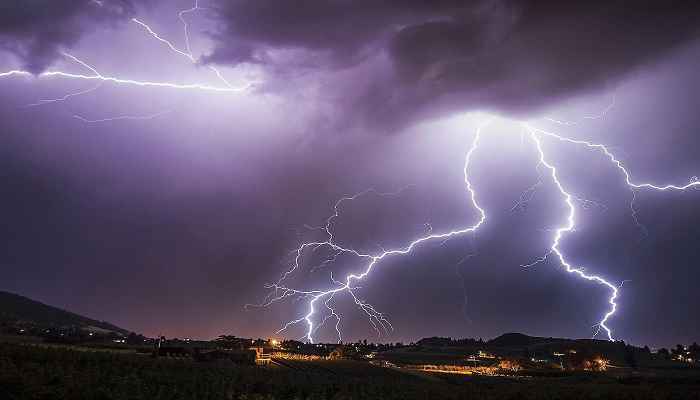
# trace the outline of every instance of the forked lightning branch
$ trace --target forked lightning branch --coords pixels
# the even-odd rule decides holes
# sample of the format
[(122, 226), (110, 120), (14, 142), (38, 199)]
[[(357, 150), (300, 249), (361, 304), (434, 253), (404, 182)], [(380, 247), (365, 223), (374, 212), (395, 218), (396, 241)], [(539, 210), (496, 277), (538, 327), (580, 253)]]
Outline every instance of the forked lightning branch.
[[(444, 240), (457, 236), (475, 234), (481, 226), (487, 222), (487, 207), (479, 203), (477, 190), (471, 182), (470, 171), (473, 154), (477, 151), (482, 136), (488, 134), (489, 121), (480, 124), (466, 154), (463, 170), (465, 188), (471, 205), (477, 212), (477, 218), (472, 224), (456, 230), (435, 233), (431, 228), (428, 235), (419, 237), (402, 247), (382, 251), (374, 254), (361, 252), (337, 241), (334, 234), (334, 222), (340, 215), (340, 209), (343, 203), (354, 200), (361, 196), (372, 193), (385, 196), (397, 193), (380, 193), (370, 190), (342, 198), (335, 204), (333, 213), (322, 228), (326, 236), (324, 241), (303, 242), (293, 253), (294, 257), (290, 269), (284, 272), (278, 281), (267, 286), (271, 291), (263, 302), (256, 306), (265, 307), (290, 299), (301, 299), (306, 301), (306, 311), (301, 315), (285, 323), (277, 333), (282, 333), (294, 325), (305, 324), (305, 339), (313, 343), (316, 332), (325, 325), (328, 320), (333, 320), (338, 341), (342, 341), (341, 318), (334, 305), (340, 294), (346, 294), (360, 311), (366, 315), (370, 324), (379, 335), (394, 329), (387, 316), (365, 301), (359, 298), (356, 292), (359, 282), (371, 278), (371, 273), (385, 258), (406, 256), (423, 243), (436, 240)], [(530, 140), (538, 157), (538, 167), (546, 169), (568, 211), (565, 221), (555, 229), (550, 246), (541, 257), (525, 266), (531, 266), (551, 259), (566, 272), (576, 277), (604, 287), (609, 293), (607, 300), (609, 307), (596, 325), (594, 337), (603, 331), (609, 340), (614, 341), (613, 331), (609, 324), (618, 307), (617, 301), (622, 284), (612, 282), (603, 276), (585, 273), (585, 266), (572, 265), (560, 247), (567, 234), (575, 230), (577, 214), (576, 202), (580, 201), (568, 191), (566, 183), (561, 181), (556, 167), (545, 153), (542, 143), (545, 139), (556, 140), (570, 145), (583, 146), (593, 151), (601, 151), (619, 171), (623, 182), (633, 191), (641, 189), (664, 191), (672, 190), (683, 191), (700, 186), (700, 181), (694, 180), (682, 185), (636, 182), (620, 160), (604, 145), (570, 138), (538, 128), (527, 122), (521, 122), (517, 125), (522, 129)], [(354, 257), (358, 266), (358, 272), (351, 273), (340, 280), (330, 275), (331, 286), (327, 288), (300, 288), (286, 285), (289, 276), (304, 268), (302, 261), (308, 253), (313, 253), (323, 248), (329, 251), (330, 256), (320, 263), (325, 266), (332, 265), (342, 255)]]

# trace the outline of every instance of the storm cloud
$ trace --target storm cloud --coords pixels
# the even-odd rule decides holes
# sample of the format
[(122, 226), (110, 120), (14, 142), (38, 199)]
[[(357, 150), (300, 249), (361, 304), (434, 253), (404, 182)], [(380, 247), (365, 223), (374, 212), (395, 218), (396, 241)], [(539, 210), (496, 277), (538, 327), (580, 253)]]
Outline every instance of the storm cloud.
[(0, 48), (11, 52), (21, 60), (24, 68), (33, 73), (39, 73), (46, 69), (51, 63), (61, 56), (60, 52), (76, 44), (83, 35), (96, 29), (101, 26), (108, 26), (134, 15), (134, 3), (128, 0), (6, 0), (0, 3)]
[[(342, 96), (336, 96), (342, 107), (353, 106), (367, 122), (393, 128), (414, 120), (458, 110), (477, 108), (517, 114), (529, 112), (558, 100), (615, 83), (623, 77), (697, 37), (700, 6), (697, 2), (640, 1), (633, 4), (621, 1), (603, 2), (507, 1), (334, 1), (312, 0), (293, 2), (259, 1), (219, 1), (212, 10), (221, 27), (213, 36), (217, 45), (204, 61), (222, 64), (256, 63), (267, 66), (278, 73), (337, 73), (347, 82), (348, 70), (355, 70), (352, 87), (327, 83), (327, 91), (342, 91)], [(376, 62), (383, 57), (387, 62)]]

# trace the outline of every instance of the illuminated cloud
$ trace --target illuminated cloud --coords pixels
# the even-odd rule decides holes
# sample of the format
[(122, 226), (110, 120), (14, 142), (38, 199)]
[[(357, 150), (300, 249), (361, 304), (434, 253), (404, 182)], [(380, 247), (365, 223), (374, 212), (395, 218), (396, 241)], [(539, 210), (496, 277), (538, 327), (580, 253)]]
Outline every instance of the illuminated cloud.
[(7, 0), (0, 3), (0, 47), (16, 55), (23, 64), (23, 68), (34, 73), (39, 73), (46, 69), (53, 61), (61, 57), (61, 51), (76, 44), (82, 36), (103, 26), (109, 26), (126, 19), (135, 13), (135, 2), (130, 0)]

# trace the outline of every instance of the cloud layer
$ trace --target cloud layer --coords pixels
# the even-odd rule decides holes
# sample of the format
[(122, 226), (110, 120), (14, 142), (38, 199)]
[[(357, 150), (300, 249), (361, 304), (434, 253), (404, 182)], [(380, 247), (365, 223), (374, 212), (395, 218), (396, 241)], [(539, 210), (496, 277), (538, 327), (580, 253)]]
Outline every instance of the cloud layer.
[(21, 60), (24, 68), (34, 73), (38, 73), (44, 70), (56, 59), (60, 57), (60, 52), (74, 45), (85, 34), (101, 26), (109, 25), (122, 20), (134, 14), (134, 3), (129, 0), (5, 0), (0, 3), (0, 47), (14, 54)]
[[(486, 0), (474, 1), (440, 0), (428, 2), (422, 0), (342, 1), (213, 0), (205, 6), (217, 27), (208, 30), (214, 41), (214, 49), (203, 58), (202, 62), (229, 65), (250, 63), (262, 66), (271, 74), (266, 89), (298, 91), (311, 85), (317, 85), (324, 101), (343, 111), (344, 118), (391, 130), (421, 119), (459, 110), (479, 108), (513, 114), (526, 113), (557, 100), (614, 83), (623, 76), (662, 57), (667, 52), (696, 38), (699, 31), (700, 3), (688, 1), (670, 3), (650, 0), (635, 2), (571, 2), (516, 0)], [(148, 0), (8, 0), (0, 4), (0, 46), (19, 57), (25, 68), (35, 73), (43, 71), (66, 49), (76, 44), (83, 35), (99, 27), (112, 24), (134, 15), (137, 4)]]
[[(217, 45), (205, 61), (223, 64), (255, 63), (266, 65), (278, 73), (336, 72), (356, 69), (360, 71), (350, 92), (344, 84), (328, 86), (343, 89), (342, 106), (354, 105), (367, 121), (390, 127), (427, 115), (467, 108), (484, 108), (511, 113), (527, 112), (556, 100), (612, 83), (636, 69), (661, 57), (667, 52), (698, 37), (700, 3), (688, 1), (670, 3), (659, 1), (622, 2), (572, 2), (507, 0), (465, 2), (461, 1), (337, 1), (307, 0), (300, 2), (282, 2), (270, 0), (220, 1), (212, 8), (221, 28), (213, 35)], [(383, 64), (371, 60), (383, 56), (388, 62)]]

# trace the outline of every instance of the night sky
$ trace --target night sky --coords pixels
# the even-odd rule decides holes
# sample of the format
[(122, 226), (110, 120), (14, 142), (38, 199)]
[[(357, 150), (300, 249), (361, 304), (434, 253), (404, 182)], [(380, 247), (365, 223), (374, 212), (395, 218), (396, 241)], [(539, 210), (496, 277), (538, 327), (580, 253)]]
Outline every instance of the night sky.
[[(3, 0), (0, 5), (0, 288), (152, 336), (210, 338), (226, 333), (247, 337), (271, 337), (285, 323), (305, 315), (309, 300), (290, 298), (262, 309), (244, 305), (265, 302), (268, 283), (276, 282), (294, 259), (292, 251), (303, 242), (315, 239), (338, 198), (371, 189), (401, 194), (385, 197), (369, 194), (344, 204), (334, 226), (337, 241), (367, 254), (404, 246), (419, 236), (471, 226), (480, 216), (470, 202), (463, 175), (465, 157), (478, 126), (492, 118), (470, 163), (470, 181), (488, 218), (476, 233), (422, 243), (410, 255), (387, 257), (356, 285), (355, 294), (388, 317), (395, 331), (379, 337), (347, 292), (334, 298), (345, 340), (413, 341), (425, 336), (490, 337), (513, 331), (542, 336), (589, 337), (608, 306), (609, 289), (565, 273), (555, 258), (526, 269), (522, 267), (548, 252), (555, 229), (566, 223), (568, 208), (546, 170), (529, 203), (514, 207), (523, 192), (537, 182), (538, 153), (518, 121), (571, 138), (605, 144), (624, 164), (635, 182), (684, 185), (700, 174), (700, 78), (700, 3), (693, 1), (594, 2), (411, 0), (356, 1), (202, 0), (195, 11), (191, 0)], [(541, 144), (567, 190), (577, 198), (577, 229), (563, 238), (561, 248), (571, 263), (621, 286), (617, 312), (608, 322), (616, 338), (638, 345), (666, 346), (700, 340), (700, 267), (700, 189), (680, 191), (636, 190), (636, 223), (630, 204), (633, 194), (620, 171), (599, 151), (543, 137)], [(363, 270), (365, 263), (339, 260), (338, 264), (311, 269), (321, 259), (310, 257), (287, 284), (299, 289), (330, 289), (333, 278)], [(94, 76), (94, 72), (67, 57), (66, 52), (95, 68), (103, 77), (245, 89), (238, 91), (158, 87), (39, 75), (49, 70)], [(321, 341), (338, 340), (331, 321), (314, 336)], [(303, 322), (276, 336), (302, 338), (306, 328)], [(178, 54), (131, 18), (141, 21), (183, 53)], [(188, 58), (183, 21), (187, 23), (194, 63)], [(15, 69), (36, 75), (1, 75)]]

